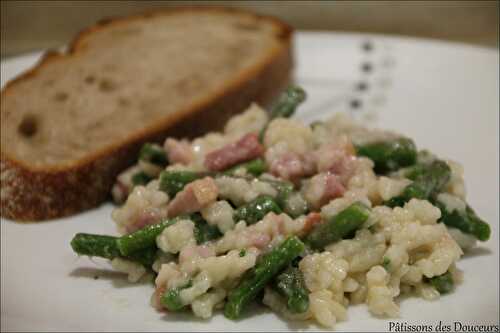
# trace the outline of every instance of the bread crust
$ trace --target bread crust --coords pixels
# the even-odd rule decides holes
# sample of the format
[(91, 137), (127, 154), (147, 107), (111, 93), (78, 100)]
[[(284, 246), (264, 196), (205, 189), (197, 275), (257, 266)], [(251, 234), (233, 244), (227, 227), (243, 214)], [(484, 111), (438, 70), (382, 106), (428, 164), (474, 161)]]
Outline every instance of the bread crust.
[(2, 99), (14, 90), (17, 83), (37, 75), (40, 68), (63, 57), (72, 57), (85, 47), (85, 39), (94, 32), (116, 24), (125, 24), (131, 20), (140, 20), (159, 15), (170, 15), (186, 13), (193, 11), (207, 11), (241, 13), (265, 20), (271, 20), (278, 28), (281, 47), (273, 51), (266, 60), (250, 69), (222, 91), (189, 109), (182, 110), (163, 122), (134, 134), (119, 143), (96, 152), (70, 165), (55, 166), (48, 168), (34, 168), (1, 152), (0, 167), (1, 192), (0, 201), (0, 216), (22, 222), (33, 222), (67, 216), (97, 206), (108, 198), (110, 190), (118, 173), (133, 163), (142, 144), (148, 141), (160, 141), (167, 136), (192, 137), (199, 135), (209, 130), (219, 130), (231, 116), (244, 109), (253, 101), (263, 105), (269, 104), (285, 87), (291, 81), (291, 69), (293, 65), (291, 44), (292, 28), (275, 18), (262, 16), (237, 9), (215, 7), (181, 7), (121, 18), (104, 20), (80, 32), (71, 43), (67, 53), (48, 51), (36, 66), (9, 82), (1, 92)]

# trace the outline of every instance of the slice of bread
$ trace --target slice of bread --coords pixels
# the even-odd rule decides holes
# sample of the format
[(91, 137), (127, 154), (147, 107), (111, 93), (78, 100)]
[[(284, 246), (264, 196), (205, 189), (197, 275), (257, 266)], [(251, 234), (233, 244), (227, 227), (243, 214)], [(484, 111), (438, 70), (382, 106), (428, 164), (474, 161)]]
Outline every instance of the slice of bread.
[(275, 19), (233, 9), (196, 7), (182, 8), (117, 19), (106, 20), (81, 32), (65, 53), (49, 52), (36, 67), (7, 84), (1, 93), (1, 216), (20, 221), (40, 220), (65, 216), (96, 206), (106, 199), (118, 173), (133, 162), (140, 147), (145, 141), (160, 141), (168, 135), (184, 137), (198, 135), (208, 130), (219, 130), (229, 117), (245, 108), (253, 101), (266, 105), (289, 83), (292, 64), (290, 27)]

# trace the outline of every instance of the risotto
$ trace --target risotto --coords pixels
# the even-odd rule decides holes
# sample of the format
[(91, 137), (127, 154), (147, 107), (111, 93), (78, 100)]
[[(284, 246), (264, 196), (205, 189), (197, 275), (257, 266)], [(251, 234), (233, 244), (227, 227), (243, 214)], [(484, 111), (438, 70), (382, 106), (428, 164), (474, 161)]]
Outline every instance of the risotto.
[(462, 168), (458, 163), (441, 159), (426, 151), (419, 151), (412, 140), (396, 133), (363, 127), (342, 113), (330, 119), (308, 125), (289, 118), (305, 97), (304, 90), (291, 86), (269, 113), (254, 104), (243, 113), (232, 118), (221, 133), (209, 133), (193, 140), (168, 138), (162, 146), (155, 143), (144, 144), (137, 163), (119, 175), (111, 193), (119, 206), (111, 213), (121, 237), (77, 233), (71, 244), (77, 254), (108, 258), (114, 269), (127, 274), (130, 281), (134, 283), (150, 273), (155, 275), (151, 304), (159, 311), (191, 311), (196, 317), (209, 318), (220, 309), (228, 319), (238, 319), (252, 301), (261, 303), (287, 320), (310, 320), (330, 329), (338, 321), (348, 320), (348, 304), (365, 303), (370, 313), (376, 316), (398, 317), (397, 297), (407, 294), (431, 300), (453, 291), (463, 278), (456, 264), (464, 252), (490, 237), (490, 229), (466, 202)]

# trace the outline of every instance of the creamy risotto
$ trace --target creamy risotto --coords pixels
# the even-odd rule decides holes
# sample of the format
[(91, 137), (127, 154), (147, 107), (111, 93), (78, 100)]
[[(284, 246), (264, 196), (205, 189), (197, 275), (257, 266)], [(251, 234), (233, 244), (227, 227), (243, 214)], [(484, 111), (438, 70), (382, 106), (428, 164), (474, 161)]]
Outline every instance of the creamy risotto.
[(458, 287), (463, 275), (457, 264), (464, 252), (490, 237), (490, 228), (466, 203), (462, 168), (458, 163), (441, 159), (426, 151), (419, 151), (411, 139), (395, 133), (361, 126), (342, 113), (324, 121), (304, 124), (290, 117), (306, 95), (299, 87), (290, 87), (269, 113), (254, 103), (243, 113), (232, 118), (221, 132), (208, 134), (195, 140), (167, 138), (162, 145), (151, 143), (143, 146), (136, 164), (118, 176), (112, 194), (119, 206), (111, 213), (121, 237), (77, 233), (72, 242), (73, 249), (80, 255), (98, 256), (110, 259), (113, 268), (128, 275), (132, 283), (149, 274), (155, 275), (151, 304), (159, 311), (191, 311), (195, 317), (208, 318), (220, 310), (229, 319), (238, 319), (250, 303), (259, 302), (287, 320), (307, 320), (329, 328), (349, 317), (347, 309), (350, 304), (364, 303), (372, 315), (394, 317), (399, 315), (398, 296), (408, 294), (428, 300), (436, 299)]

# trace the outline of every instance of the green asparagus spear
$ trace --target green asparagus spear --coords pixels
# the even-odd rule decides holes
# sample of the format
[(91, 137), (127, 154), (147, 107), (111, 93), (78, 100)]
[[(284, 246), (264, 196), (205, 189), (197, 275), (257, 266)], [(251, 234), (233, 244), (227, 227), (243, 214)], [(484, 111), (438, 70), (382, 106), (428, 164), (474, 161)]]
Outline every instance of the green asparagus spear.
[(151, 177), (144, 172), (142, 171), (135, 173), (132, 177), (132, 183), (134, 186), (141, 185), (145, 185), (151, 181), (152, 179), (152, 177)]
[(217, 226), (211, 225), (207, 223), (199, 213), (195, 213), (190, 216), (190, 218), (195, 224), (194, 234), (197, 244), (202, 244), (208, 241), (216, 239), (222, 236)]
[(121, 254), (118, 249), (116, 245), (116, 237), (110, 236), (89, 234), (83, 233), (77, 233), (73, 238), (71, 242), (71, 246), (74, 251), (80, 255), (95, 256), (110, 259), (121, 256)]
[(157, 144), (151, 143), (145, 143), (142, 147), (139, 153), (139, 160), (141, 160), (155, 164), (163, 167), (167, 165), (168, 163), (165, 150), (161, 146)]
[(149, 246), (128, 255), (123, 255), (120, 251), (117, 244), (118, 237), (80, 233), (79, 233), (74, 236), (71, 242), (72, 249), (79, 255), (95, 256), (105, 258), (111, 260), (117, 257), (122, 257), (129, 260), (138, 262), (148, 267), (151, 266), (155, 259), (156, 255), (156, 247)]
[(168, 290), (162, 295), (160, 299), (160, 303), (167, 309), (170, 311), (178, 311), (182, 309), (185, 305), (180, 298), (180, 291), (183, 289), (190, 288), (192, 285), (192, 281), (189, 281), (187, 284), (180, 287), (172, 288)]
[(424, 199), (428, 200), (441, 209), (441, 216), (440, 221), (451, 227), (455, 227), (465, 233), (474, 235), (478, 240), (485, 241), (489, 239), (491, 231), (489, 225), (476, 215), (472, 208), (467, 206), (465, 211), (462, 212), (455, 210), (451, 212), (446, 209), (445, 205), (437, 200), (437, 195), (448, 182), (451, 174), (449, 166), (445, 162), (436, 159), (432, 160), (430, 156), (425, 157), (426, 153), (422, 151), (422, 159), (426, 159), (431, 161), (416, 164), (404, 171), (404, 175), (408, 178), (413, 180), (414, 182), (406, 187), (404, 191), (400, 196), (390, 199), (386, 204), (390, 206), (402, 206), (412, 198)]
[(402, 169), (404, 177), (408, 178), (409, 179), (414, 180), (424, 176), (427, 172), (429, 168), (430, 163), (418, 163), (414, 165), (403, 169)]
[(149, 247), (136, 252), (124, 257), (126, 259), (140, 263), (147, 267), (151, 267), (156, 259), (157, 257), (157, 250), (156, 246), (152, 246), (154, 247)]
[(294, 186), (291, 182), (285, 181), (271, 180), (263, 179), (262, 181), (266, 182), (273, 186), (278, 192), (275, 201), (284, 212), (294, 218), (307, 213), (308, 209), (309, 209), (307, 203), (300, 193), (294, 190)]
[(245, 307), (253, 300), (269, 281), (288, 265), (289, 263), (303, 252), (306, 247), (297, 237), (293, 236), (288, 238), (280, 245), (261, 257), (256, 266), (245, 274), (238, 286), (229, 293), (227, 302), (225, 306), (224, 313), (227, 318), (234, 319), (239, 318)]
[(180, 216), (170, 219), (166, 219), (157, 224), (149, 225), (145, 227), (130, 234), (119, 237), (116, 241), (116, 245), (118, 250), (120, 254), (125, 256), (130, 255), (142, 249), (150, 247), (155, 246), (156, 242), (156, 237), (167, 227), (174, 224), (182, 218), (187, 218), (184, 216)]
[(155, 246), (157, 236), (161, 234), (164, 229), (183, 219), (190, 218), (195, 224), (195, 228), (194, 232), (198, 245), (220, 237), (221, 235), (217, 227), (209, 225), (199, 214), (193, 214), (190, 216), (180, 216), (170, 219), (166, 219), (157, 224), (147, 226), (144, 228), (130, 234), (122, 236), (117, 239), (117, 246), (122, 255), (129, 255), (134, 253), (137, 251), (148, 247)]
[(290, 266), (283, 272), (276, 277), (274, 286), (280, 294), (287, 299), (287, 308), (293, 313), (302, 313), (308, 310), (309, 304), (309, 293), (306, 287), (303, 275), (299, 268)]
[(476, 238), (481, 241), (487, 241), (490, 237), (491, 231), (489, 225), (476, 215), (472, 208), (467, 205), (466, 210), (464, 211), (453, 210), (452, 212), (448, 211), (445, 205), (438, 201), (436, 201), (436, 205), (441, 211), (441, 217), (439, 221), (447, 225), (458, 229), (465, 233), (473, 235)]
[(402, 206), (407, 202), (413, 198), (426, 200), (430, 200), (437, 195), (448, 182), (451, 175), (451, 171), (448, 165), (444, 161), (436, 160), (424, 167), (419, 166), (409, 173), (409, 176), (413, 178), (413, 182), (406, 187), (402, 194), (389, 200), (386, 204), (391, 207)]
[(205, 222), (205, 223), (200, 224), (202, 223), (196, 225), (194, 231), (194, 235), (197, 242), (197, 244), (202, 244), (207, 242), (221, 237), (222, 235), (217, 227), (209, 224)]
[(396, 140), (377, 142), (364, 145), (357, 145), (356, 150), (358, 155), (370, 158), (375, 164), (374, 169), (376, 173), (381, 174), (397, 170), (401, 168), (415, 164), (417, 159), (417, 152), (415, 144), (411, 139), (405, 138), (394, 139)]
[(172, 198), (179, 192), (189, 183), (201, 178), (205, 176), (205, 173), (189, 171), (162, 171), (159, 177), (160, 185), (160, 189), (168, 194)]
[(289, 86), (286, 90), (280, 97), (277, 103), (271, 111), (270, 118), (272, 119), (280, 117), (288, 117), (292, 116), (296, 109), (301, 103), (305, 101), (306, 97), (306, 93), (301, 87), (295, 86)]
[(439, 293), (444, 294), (448, 293), (452, 291), (454, 287), (454, 283), (453, 278), (451, 272), (447, 271), (445, 274), (438, 276), (433, 277), (427, 280), (430, 282), (430, 283)]
[(294, 186), (291, 182), (285, 181), (263, 179), (261, 180), (273, 186), (276, 189), (278, 193), (275, 199), (277, 204), (283, 209), (286, 207), (287, 201), (290, 195), (290, 194), (294, 192)]
[(77, 234), (71, 242), (74, 251), (82, 255), (97, 256), (109, 259), (120, 257), (128, 258), (135, 261), (147, 262), (154, 261), (154, 256), (150, 256), (150, 249), (156, 249), (156, 237), (167, 227), (172, 225), (181, 219), (190, 218), (195, 224), (195, 236), (199, 244), (222, 236), (216, 227), (208, 225), (204, 220), (200, 220), (201, 216), (197, 217), (197, 213), (189, 217), (185, 216), (180, 216), (170, 219), (164, 220), (157, 224), (147, 226), (130, 234), (119, 237), (101, 235), (83, 234)]
[[(270, 120), (280, 117), (288, 117), (292, 116), (298, 106), (306, 99), (306, 95), (305, 91), (301, 88), (297, 86), (289, 86), (286, 90), (280, 97), (280, 98), (276, 104), (272, 109), (270, 113)], [(267, 128), (267, 124), (261, 131), (258, 139), (262, 142), (264, 137), (265, 132)]]
[(246, 170), (247, 173), (257, 177), (259, 176), (266, 171), (266, 165), (264, 160), (260, 158), (258, 158), (253, 160), (236, 165), (227, 170), (222, 173), (230, 176), (235, 174), (236, 170), (242, 169), (242, 168)]
[(369, 208), (360, 202), (356, 202), (321, 224), (316, 225), (306, 238), (304, 241), (314, 249), (321, 249), (325, 246), (333, 242), (343, 239), (361, 227), (364, 222), (368, 219), (370, 212)]
[(256, 199), (251, 202), (238, 208), (234, 213), (233, 217), (234, 221), (239, 221), (243, 220), (246, 221), (247, 225), (255, 223), (263, 219), (266, 214), (270, 212), (274, 212), (277, 214), (283, 213), (281, 209), (271, 196), (263, 195), (256, 198)]
[(478, 216), (477, 216), (475, 212), (471, 207), (467, 205), (466, 210), (467, 215), (472, 222), (474, 226), (472, 229), (473, 231), (472, 233), (476, 236), (478, 240), (482, 241), (486, 241), (490, 238), (491, 230), (489, 224), (484, 221)]

